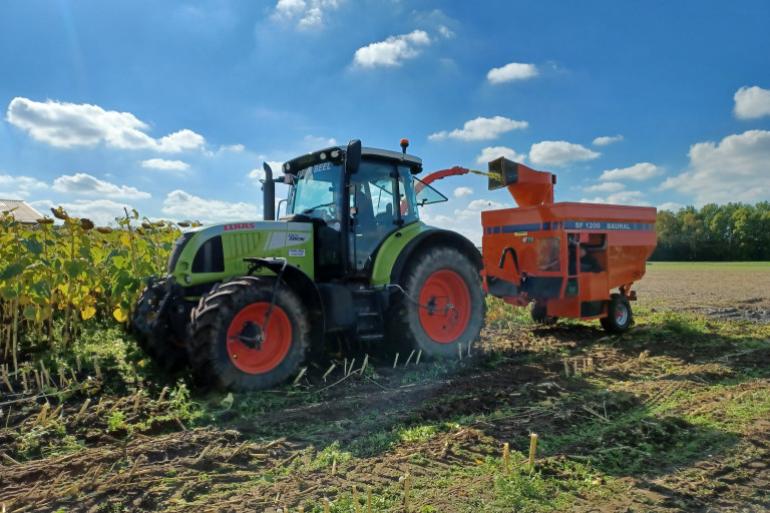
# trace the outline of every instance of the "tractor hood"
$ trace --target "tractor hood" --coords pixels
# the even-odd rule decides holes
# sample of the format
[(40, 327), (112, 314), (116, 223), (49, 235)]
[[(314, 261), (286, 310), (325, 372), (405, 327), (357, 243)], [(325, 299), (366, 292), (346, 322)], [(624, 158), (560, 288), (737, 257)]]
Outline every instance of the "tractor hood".
[(168, 274), (172, 275), (177, 283), (187, 287), (221, 280), (248, 273), (248, 266), (243, 259), (249, 257), (275, 257), (286, 258), (289, 263), (301, 269), (312, 278), (313, 274), (313, 232), (312, 223), (277, 221), (241, 221), (196, 228), (184, 232), (176, 242), (168, 261)]

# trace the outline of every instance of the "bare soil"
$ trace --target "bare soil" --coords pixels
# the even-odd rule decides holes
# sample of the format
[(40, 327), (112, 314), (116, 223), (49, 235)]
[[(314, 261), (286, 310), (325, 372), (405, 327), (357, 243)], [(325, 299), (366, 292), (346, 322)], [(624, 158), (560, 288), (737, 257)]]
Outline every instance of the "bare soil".
[(650, 263), (644, 278), (635, 287), (638, 292), (640, 305), (671, 309), (679, 311), (690, 311), (725, 320), (746, 320), (765, 323), (770, 322), (770, 264), (743, 267), (739, 266), (702, 264), (696, 263), (689, 267), (685, 264), (673, 266), (662, 264)]

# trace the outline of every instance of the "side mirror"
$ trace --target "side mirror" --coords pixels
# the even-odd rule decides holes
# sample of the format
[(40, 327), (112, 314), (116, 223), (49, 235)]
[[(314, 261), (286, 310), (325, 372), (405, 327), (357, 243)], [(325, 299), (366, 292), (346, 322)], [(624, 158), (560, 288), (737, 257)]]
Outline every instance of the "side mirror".
[(349, 142), (347, 146), (345, 158), (345, 171), (349, 174), (354, 174), (358, 170), (361, 161), (362, 149), (361, 141), (357, 139)]

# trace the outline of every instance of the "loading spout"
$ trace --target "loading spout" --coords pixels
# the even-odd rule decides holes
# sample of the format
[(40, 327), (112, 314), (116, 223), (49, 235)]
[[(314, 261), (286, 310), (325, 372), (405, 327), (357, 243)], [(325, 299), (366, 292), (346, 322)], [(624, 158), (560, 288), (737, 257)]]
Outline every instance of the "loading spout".
[(488, 189), (493, 190), (506, 187), (519, 207), (527, 207), (554, 203), (554, 186), (556, 182), (556, 175), (548, 172), (534, 170), (522, 164), (501, 157), (488, 163), (489, 176)]

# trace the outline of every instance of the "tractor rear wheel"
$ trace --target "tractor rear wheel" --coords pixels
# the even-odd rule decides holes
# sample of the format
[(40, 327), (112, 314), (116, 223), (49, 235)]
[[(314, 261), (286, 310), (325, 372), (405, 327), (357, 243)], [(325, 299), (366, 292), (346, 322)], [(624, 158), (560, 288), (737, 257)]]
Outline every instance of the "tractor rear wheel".
[(191, 366), (195, 377), (204, 385), (243, 391), (271, 388), (285, 381), (295, 373), (305, 358), (310, 341), (310, 326), (306, 307), (295, 293), (281, 281), (273, 297), (274, 281), (257, 277), (245, 276), (217, 285), (206, 295), (201, 298), (198, 305), (191, 313), (191, 341), (189, 346)]
[(484, 321), (486, 308), (478, 269), (468, 257), (456, 249), (445, 247), (434, 247), (420, 254), (407, 271), (403, 284), (406, 294), (397, 301), (395, 314), (390, 315), (389, 333), (392, 339), (402, 339), (406, 347), (424, 351), (427, 356), (456, 357), (458, 352), (476, 341)]
[(138, 345), (163, 372), (172, 373), (180, 370), (186, 366), (188, 362), (187, 353), (184, 342), (177, 339), (172, 332), (166, 318), (158, 318), (161, 301), (166, 292), (165, 282), (160, 281), (145, 288), (136, 304), (131, 321), (131, 329), (134, 333)]
[(612, 294), (608, 306), (608, 315), (600, 320), (602, 326), (608, 333), (617, 334), (627, 331), (633, 323), (633, 316), (630, 304), (626, 297), (620, 294)]

